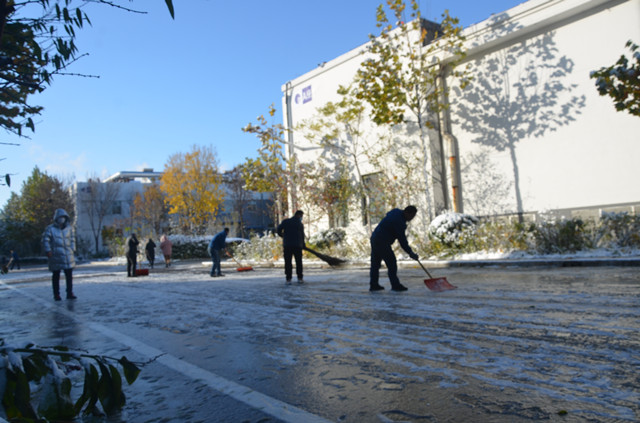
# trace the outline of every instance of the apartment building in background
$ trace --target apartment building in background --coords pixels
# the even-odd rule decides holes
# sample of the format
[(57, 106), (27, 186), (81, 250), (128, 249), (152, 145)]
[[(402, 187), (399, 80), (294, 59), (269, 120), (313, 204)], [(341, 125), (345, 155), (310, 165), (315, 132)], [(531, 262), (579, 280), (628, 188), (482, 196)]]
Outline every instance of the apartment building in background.
[[(102, 239), (102, 228), (111, 228), (119, 234), (127, 237), (129, 231), (137, 229), (132, 219), (132, 212), (135, 196), (143, 193), (147, 185), (159, 183), (163, 172), (156, 172), (151, 169), (145, 169), (141, 171), (121, 171), (99, 182), (91, 181), (75, 183), (71, 188), (72, 196), (75, 205), (76, 235), (80, 254), (92, 253), (96, 252), (96, 234), (98, 238), (97, 250), (102, 252), (106, 249)], [(224, 174), (221, 187), (225, 195), (223, 203), (211, 225), (211, 234), (224, 227), (230, 227), (230, 237), (247, 237), (253, 233), (262, 233), (274, 227), (270, 212), (272, 203), (270, 194), (245, 191), (242, 199), (238, 199), (228, 179), (228, 175)], [(171, 234), (171, 216), (169, 215), (161, 230), (162, 233)], [(137, 233), (141, 236), (158, 236), (162, 234)], [(96, 213), (96, 205), (104, 208), (104, 212)], [(242, 210), (242, 219), (238, 214), (238, 210)], [(238, 207), (237, 201), (242, 201), (242, 206)]]

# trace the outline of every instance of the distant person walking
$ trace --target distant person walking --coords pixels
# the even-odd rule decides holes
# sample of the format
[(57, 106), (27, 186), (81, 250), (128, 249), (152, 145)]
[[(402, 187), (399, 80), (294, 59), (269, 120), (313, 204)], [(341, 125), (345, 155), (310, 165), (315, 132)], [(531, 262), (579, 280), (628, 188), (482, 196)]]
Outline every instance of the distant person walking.
[(160, 248), (163, 253), (164, 258), (165, 262), (165, 267), (169, 267), (171, 263), (172, 247), (172, 243), (168, 238), (167, 236), (163, 234), (161, 238), (160, 247)]
[(137, 259), (138, 248), (139, 242), (135, 233), (133, 233), (125, 240), (125, 251), (127, 262), (127, 277), (136, 277)]
[(20, 269), (20, 262), (19, 257), (16, 251), (14, 250), (10, 250), (9, 270), (13, 270), (15, 266), (19, 271)]
[(208, 246), (208, 252), (212, 259), (212, 268), (210, 274), (211, 277), (215, 277), (224, 276), (221, 272), (221, 250), (225, 248), (226, 244), (226, 238), (229, 232), (229, 228), (224, 228), (224, 230), (215, 235), (210, 242)]
[(146, 256), (150, 266), (150, 268), (153, 268), (155, 260), (155, 251), (156, 245), (154, 241), (150, 238), (149, 239), (145, 246), (145, 250)]
[(297, 210), (293, 217), (283, 220), (277, 228), (277, 233), (283, 240), (283, 251), (285, 266), (286, 285), (292, 284), (291, 283), (293, 269), (292, 264), (292, 257), (295, 258), (297, 279), (299, 284), (304, 283), (303, 276), (303, 271), (302, 252), (305, 245), (305, 240), (304, 227), (302, 221), (303, 215), (303, 211)]
[(370, 282), (370, 291), (377, 291), (385, 289), (379, 283), (379, 270), (383, 259), (386, 264), (391, 285), (392, 291), (405, 291), (409, 289), (401, 284), (397, 276), (397, 263), (395, 255), (392, 249), (392, 245), (397, 239), (402, 247), (412, 259), (417, 260), (418, 256), (411, 248), (408, 244), (405, 233), (407, 226), (407, 222), (411, 221), (417, 213), (416, 207), (410, 205), (403, 210), (397, 209), (390, 210), (376, 227), (370, 239), (371, 247)]
[(63, 209), (57, 209), (54, 214), (53, 223), (47, 226), (42, 236), (42, 246), (44, 254), (47, 256), (49, 269), (52, 273), (52, 281), (53, 293), (55, 301), (61, 301), (59, 285), (61, 271), (65, 273), (66, 287), (66, 298), (73, 300), (77, 298), (73, 292), (73, 283), (72, 272), (75, 265), (75, 254), (76, 245), (75, 238), (68, 213)]

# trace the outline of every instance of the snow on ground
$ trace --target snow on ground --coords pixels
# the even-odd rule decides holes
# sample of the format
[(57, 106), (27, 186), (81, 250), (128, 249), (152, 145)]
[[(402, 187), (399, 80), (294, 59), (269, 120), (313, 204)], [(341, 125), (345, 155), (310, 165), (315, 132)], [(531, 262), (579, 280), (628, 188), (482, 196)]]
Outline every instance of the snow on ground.
[(525, 259), (548, 260), (587, 259), (622, 258), (640, 258), (640, 250), (627, 250), (597, 249), (589, 249), (591, 250), (579, 251), (570, 253), (558, 254), (538, 254), (522, 251), (500, 252), (488, 252), (484, 251), (473, 253), (457, 254), (452, 260), (486, 260), (505, 259), (520, 260)]
[[(9, 341), (29, 340), (49, 344), (55, 339), (110, 350), (129, 337), (219, 377), (284, 404), (330, 421), (350, 422), (427, 421), (640, 421), (640, 324), (640, 276), (637, 268), (503, 269), (436, 269), (437, 276), (445, 276), (459, 289), (437, 294), (423, 287), (423, 270), (405, 265), (399, 276), (411, 290), (401, 294), (387, 291), (369, 294), (366, 266), (337, 270), (308, 266), (304, 285), (284, 286), (281, 267), (240, 273), (228, 267), (225, 278), (209, 278), (207, 263), (176, 263), (174, 268), (153, 270), (147, 278), (126, 278), (120, 265), (76, 269), (76, 293), (80, 299), (71, 305), (51, 302), (47, 269), (11, 273), (1, 278), (0, 293), (3, 304), (13, 304), (0, 310), (0, 324)], [(209, 414), (230, 407), (211, 385), (205, 390), (185, 373), (163, 370), (159, 362), (144, 370), (142, 382), (129, 387), (129, 421), (207, 421)], [(251, 399), (240, 396), (242, 420), (230, 410), (226, 421), (262, 421)], [(121, 335), (108, 342), (89, 329), (98, 325)], [(288, 413), (268, 415), (284, 422)], [(187, 406), (174, 399), (188, 397)], [(143, 354), (134, 348), (127, 355)]]

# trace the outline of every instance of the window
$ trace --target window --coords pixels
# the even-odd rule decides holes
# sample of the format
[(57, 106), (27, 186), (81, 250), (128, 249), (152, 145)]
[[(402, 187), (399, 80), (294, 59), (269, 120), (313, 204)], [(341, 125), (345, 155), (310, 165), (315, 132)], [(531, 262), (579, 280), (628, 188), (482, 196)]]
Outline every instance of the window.
[(363, 175), (363, 181), (366, 193), (361, 200), (363, 225), (372, 224), (376, 224), (385, 216), (385, 205), (382, 186), (382, 174), (380, 172), (372, 174)]
[(111, 210), (111, 214), (114, 215), (121, 215), (122, 213), (122, 205), (121, 201), (115, 201), (112, 203)]

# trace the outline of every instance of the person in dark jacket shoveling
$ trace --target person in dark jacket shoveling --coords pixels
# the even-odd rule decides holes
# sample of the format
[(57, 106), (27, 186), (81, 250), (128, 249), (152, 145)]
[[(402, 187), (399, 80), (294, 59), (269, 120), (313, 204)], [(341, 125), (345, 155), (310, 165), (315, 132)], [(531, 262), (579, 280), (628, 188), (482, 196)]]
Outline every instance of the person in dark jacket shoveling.
[(224, 275), (221, 272), (221, 250), (226, 247), (226, 238), (229, 232), (229, 228), (224, 228), (224, 230), (215, 235), (210, 242), (208, 246), (208, 252), (212, 259), (212, 267), (210, 273), (210, 277), (219, 277)]
[(75, 239), (71, 225), (69, 216), (64, 209), (57, 209), (53, 216), (54, 223), (50, 224), (45, 230), (42, 236), (42, 246), (44, 254), (48, 257), (48, 265), (49, 269), (52, 273), (52, 283), (54, 299), (57, 301), (61, 301), (59, 286), (61, 271), (64, 271), (66, 283), (66, 298), (72, 300), (77, 299), (73, 292), (72, 271), (75, 266), (75, 258), (74, 254), (76, 246)]
[(402, 210), (396, 208), (390, 211), (386, 215), (380, 222), (374, 231), (370, 239), (371, 247), (370, 291), (385, 290), (379, 283), (379, 270), (381, 266), (381, 261), (384, 260), (388, 270), (388, 274), (391, 284), (392, 291), (405, 291), (408, 289), (401, 284), (397, 276), (397, 263), (395, 255), (392, 249), (392, 245), (397, 239), (402, 247), (412, 259), (416, 260), (420, 257), (410, 248), (405, 233), (407, 226), (407, 222), (411, 221), (417, 213), (416, 207), (411, 205)]
[(278, 226), (276, 231), (279, 236), (283, 238), (283, 253), (285, 265), (285, 269), (286, 285), (291, 284), (292, 274), (292, 257), (295, 258), (298, 283), (303, 285), (303, 273), (302, 252), (305, 245), (305, 240), (304, 227), (302, 221), (303, 215), (303, 211), (297, 210), (293, 217), (283, 220)]

